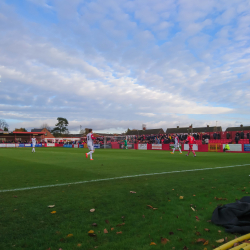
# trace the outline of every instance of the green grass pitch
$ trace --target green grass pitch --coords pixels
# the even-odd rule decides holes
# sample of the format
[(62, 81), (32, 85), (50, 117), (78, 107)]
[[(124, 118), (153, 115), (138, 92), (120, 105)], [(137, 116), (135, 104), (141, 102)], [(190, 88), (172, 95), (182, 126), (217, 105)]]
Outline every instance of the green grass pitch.
[[(31, 148), (8, 149), (0, 148), (0, 249), (58, 250), (88, 249), (109, 250), (126, 249), (130, 250), (163, 249), (172, 249), (181, 250), (185, 245), (189, 250), (200, 249), (213, 249), (213, 246), (219, 246), (216, 240), (226, 237), (231, 241), (236, 236), (224, 232), (224, 228), (219, 227), (207, 222), (218, 204), (224, 204), (234, 202), (244, 196), (249, 195), (250, 165), (240, 166), (229, 168), (217, 168), (220, 167), (250, 164), (250, 154), (222, 153), (197, 153), (197, 157), (181, 155), (177, 152), (172, 156), (169, 151), (120, 150), (102, 149), (96, 150), (93, 155), (94, 161), (85, 158), (86, 149), (48, 148), (36, 148), (36, 153), (31, 153)], [(45, 186), (48, 185), (60, 185), (52, 187), (42, 187), (35, 189), (8, 191), (2, 191), (30, 187)], [(196, 243), (197, 238), (205, 238), (209, 244)], [(180, 171), (180, 172), (151, 175), (146, 174), (167, 172)], [(94, 230), (95, 238), (88, 235), (88, 230)], [(165, 245), (161, 243), (161, 237), (169, 240)], [(206, 168), (213, 168), (209, 170), (185, 171)], [(225, 198), (228, 200), (216, 200), (215, 197)], [(135, 176), (119, 179), (113, 177)], [(151, 205), (155, 210), (151, 209), (146, 205)], [(95, 182), (86, 182), (92, 180), (100, 180)], [(49, 209), (48, 205), (56, 205)], [(157, 245), (149, 245), (152, 241)], [(92, 207), (96, 211), (91, 213)], [(73, 183), (68, 186), (64, 183)], [(85, 183), (72, 184), (85, 181)], [(105, 228), (109, 233), (104, 233)], [(115, 178), (107, 180), (99, 179)], [(97, 222), (97, 226), (91, 225)], [(56, 211), (55, 215), (50, 213)]]

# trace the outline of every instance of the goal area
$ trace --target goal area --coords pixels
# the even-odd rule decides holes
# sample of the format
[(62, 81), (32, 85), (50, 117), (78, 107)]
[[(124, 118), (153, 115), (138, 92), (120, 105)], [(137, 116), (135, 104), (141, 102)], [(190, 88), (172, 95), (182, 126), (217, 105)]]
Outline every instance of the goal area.
[(109, 149), (113, 148), (114, 149), (122, 149), (124, 148), (124, 144), (125, 138), (127, 141), (127, 147), (128, 149), (132, 149), (134, 148), (135, 138), (134, 136), (104, 136), (103, 141), (103, 146), (105, 149)]

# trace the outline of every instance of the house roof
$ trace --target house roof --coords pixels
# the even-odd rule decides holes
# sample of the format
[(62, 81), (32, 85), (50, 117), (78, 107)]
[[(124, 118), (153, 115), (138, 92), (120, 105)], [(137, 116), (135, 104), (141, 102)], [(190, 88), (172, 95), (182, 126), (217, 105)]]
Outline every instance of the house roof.
[[(215, 131), (219, 132), (222, 131), (222, 127), (220, 126), (214, 126), (210, 127), (210, 126), (208, 127), (202, 127), (192, 128), (192, 132), (195, 133), (213, 132)], [(191, 128), (189, 127), (184, 127), (178, 128), (178, 127), (176, 128), (168, 128), (166, 132), (167, 134), (175, 133), (179, 134), (177, 133), (186, 133), (191, 132)]]
[(239, 131), (250, 130), (250, 126), (241, 126), (239, 127), (229, 127), (225, 130), (228, 131)]
[(134, 130), (130, 131), (125, 135), (141, 135), (156, 134), (163, 134), (165, 133), (163, 129), (161, 128), (159, 129), (155, 129), (139, 130)]
[(167, 134), (178, 133), (188, 133), (190, 129), (189, 127), (185, 127), (179, 128), (181, 127), (177, 128), (179, 127), (175, 128), (168, 128), (166, 132)]

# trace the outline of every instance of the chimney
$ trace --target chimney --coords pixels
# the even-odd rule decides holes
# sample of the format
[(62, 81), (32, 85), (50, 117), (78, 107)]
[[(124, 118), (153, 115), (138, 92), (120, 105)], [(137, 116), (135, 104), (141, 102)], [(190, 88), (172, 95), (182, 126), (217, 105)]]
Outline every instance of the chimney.
[(179, 129), (179, 126), (177, 126), (177, 129)]
[(243, 124), (241, 124), (240, 127), (243, 127)]

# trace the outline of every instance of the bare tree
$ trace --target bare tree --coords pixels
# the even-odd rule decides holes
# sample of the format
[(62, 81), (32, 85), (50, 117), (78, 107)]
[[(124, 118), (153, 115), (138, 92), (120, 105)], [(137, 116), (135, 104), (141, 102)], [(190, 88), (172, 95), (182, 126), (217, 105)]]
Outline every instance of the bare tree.
[(39, 127), (42, 129), (46, 128), (46, 129), (50, 131), (51, 130), (50, 126), (46, 123), (44, 123)]
[(0, 129), (5, 130), (3, 131), (8, 131), (8, 127), (9, 127), (8, 123), (3, 119), (0, 119)]

